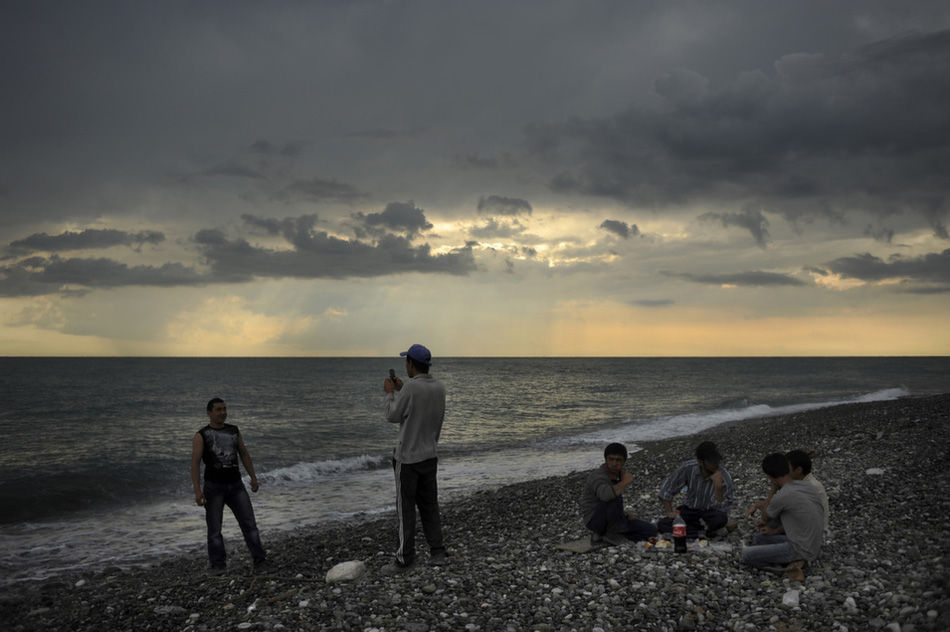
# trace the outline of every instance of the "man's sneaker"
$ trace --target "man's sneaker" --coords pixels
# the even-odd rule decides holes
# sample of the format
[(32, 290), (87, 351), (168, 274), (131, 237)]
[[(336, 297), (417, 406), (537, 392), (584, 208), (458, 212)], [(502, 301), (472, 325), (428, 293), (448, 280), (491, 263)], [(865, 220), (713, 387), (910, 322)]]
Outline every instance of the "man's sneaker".
[(391, 576), (401, 574), (407, 572), (413, 568), (415, 564), (404, 565), (394, 561), (383, 566), (379, 571), (384, 575)]
[(225, 574), (227, 569), (225, 565), (211, 565), (208, 570), (208, 574), (211, 576), (220, 576)]
[(786, 565), (771, 564), (767, 565), (758, 567), (760, 570), (771, 573), (778, 574), (783, 574), (788, 570)]
[(603, 542), (603, 534), (591, 532), (590, 539), (591, 544), (598, 544)]
[(272, 563), (265, 559), (255, 561), (253, 567), (253, 573), (256, 575), (261, 575), (274, 573), (276, 569)]
[(446, 564), (447, 558), (446, 552), (444, 549), (440, 549), (430, 553), (429, 563), (430, 565), (439, 566)]
[(625, 545), (630, 543), (630, 541), (624, 534), (620, 533), (613, 533), (609, 532), (603, 535), (603, 539), (610, 544), (616, 546), (620, 546)]

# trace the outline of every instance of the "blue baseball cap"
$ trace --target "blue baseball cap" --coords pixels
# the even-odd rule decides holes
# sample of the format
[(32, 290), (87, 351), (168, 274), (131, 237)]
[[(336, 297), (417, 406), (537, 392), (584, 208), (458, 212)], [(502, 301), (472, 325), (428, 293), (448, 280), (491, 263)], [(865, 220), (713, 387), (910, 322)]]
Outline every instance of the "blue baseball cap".
[(418, 344), (414, 344), (406, 351), (400, 353), (400, 356), (407, 356), (418, 362), (422, 363), (428, 366), (432, 365), (430, 351), (425, 346)]

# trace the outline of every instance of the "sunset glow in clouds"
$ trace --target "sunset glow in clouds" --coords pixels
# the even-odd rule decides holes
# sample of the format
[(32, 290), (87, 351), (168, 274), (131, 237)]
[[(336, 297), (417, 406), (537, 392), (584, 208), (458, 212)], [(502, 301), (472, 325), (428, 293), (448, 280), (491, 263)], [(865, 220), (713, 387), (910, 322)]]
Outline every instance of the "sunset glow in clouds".
[(950, 212), (950, 10), (941, 2), (764, 3), (372, 2), (209, 3), (6, 3), (0, 11), (3, 49), (0, 188), (0, 355), (247, 355), (390, 356), (417, 340), (441, 356), (604, 355), (942, 355), (950, 353)]

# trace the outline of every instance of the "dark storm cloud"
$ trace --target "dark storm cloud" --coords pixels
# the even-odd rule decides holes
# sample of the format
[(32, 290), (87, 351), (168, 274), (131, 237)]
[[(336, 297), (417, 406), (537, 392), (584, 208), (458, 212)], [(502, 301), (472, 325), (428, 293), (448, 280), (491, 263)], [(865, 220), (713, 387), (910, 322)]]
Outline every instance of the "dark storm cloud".
[(870, 225), (868, 225), (865, 230), (865, 234), (878, 241), (889, 244), (891, 243), (896, 233), (893, 229), (885, 228), (876, 228)]
[(640, 299), (630, 301), (630, 304), (641, 307), (650, 308), (657, 308), (670, 306), (676, 303), (672, 300), (668, 299)]
[(366, 194), (361, 192), (352, 185), (334, 180), (328, 180), (314, 177), (309, 180), (296, 180), (282, 189), (273, 196), (275, 200), (287, 202), (301, 200), (315, 202), (337, 202), (352, 204), (366, 197)]
[(145, 231), (134, 233), (113, 229), (87, 229), (79, 232), (67, 231), (57, 235), (49, 235), (45, 233), (37, 233), (10, 243), (8, 247), (11, 251), (23, 253), (40, 251), (47, 252), (58, 252), (71, 250), (100, 249), (123, 245), (138, 248), (145, 244), (159, 244), (166, 238), (162, 232), (154, 231)]
[(630, 236), (638, 236), (640, 233), (639, 229), (636, 224), (629, 225), (625, 222), (618, 220), (612, 220), (608, 219), (603, 221), (598, 227), (601, 228), (617, 235), (625, 239), (629, 239)]
[(260, 218), (250, 214), (242, 214), (241, 217), (244, 222), (250, 226), (262, 229), (269, 235), (276, 235), (280, 234), (283, 224), (281, 220), (270, 218)]
[[(559, 125), (537, 124), (526, 127), (526, 148), (543, 164), (557, 172), (549, 184), (557, 192), (612, 197), (632, 205), (666, 205), (710, 201), (755, 205), (793, 220), (814, 215), (838, 216), (854, 207), (881, 213), (913, 211), (926, 217), (938, 235), (946, 227), (950, 124), (945, 105), (950, 101), (950, 30), (891, 38), (846, 55), (790, 54), (776, 60), (772, 69), (745, 71), (726, 83), (715, 83), (693, 71), (683, 70), (668, 73), (655, 81), (656, 106), (637, 105), (609, 118), (575, 118)], [(762, 228), (740, 216), (722, 216), (723, 220), (749, 229), (761, 245), (766, 238)]]
[(394, 130), (396, 129), (375, 128), (377, 129), (362, 130), (348, 133), (343, 137), (351, 139), (376, 140), (396, 140), (400, 139), (413, 140), (420, 138), (425, 133), (425, 129)]
[(760, 211), (756, 211), (748, 209), (741, 213), (709, 213), (701, 215), (699, 219), (705, 221), (716, 221), (721, 222), (724, 227), (737, 226), (748, 230), (752, 235), (756, 242), (761, 248), (765, 248), (768, 241), (770, 241), (770, 236), (767, 229), (769, 222)]
[(950, 239), (950, 232), (948, 232), (946, 225), (938, 219), (934, 218), (932, 221), (932, 225), (934, 230), (934, 235), (937, 237), (945, 240)]
[(898, 291), (904, 293), (922, 295), (926, 295), (945, 294), (950, 293), (950, 284), (942, 285), (915, 286), (903, 284), (898, 287)]
[(12, 265), (0, 267), (0, 296), (10, 297), (19, 296), (34, 296), (59, 293), (74, 294), (90, 289), (132, 286), (149, 286), (164, 287), (200, 285), (208, 281), (193, 269), (176, 263), (169, 263), (158, 267), (150, 266), (131, 266), (106, 258), (62, 258), (55, 255), (49, 258), (31, 257)]
[(493, 157), (487, 157), (476, 154), (468, 154), (466, 155), (456, 155), (455, 160), (457, 165), (464, 168), (493, 169), (498, 167), (498, 160)]
[(237, 162), (232, 161), (212, 167), (204, 171), (202, 175), (209, 176), (223, 176), (259, 180), (267, 178), (264, 174), (254, 169), (248, 167)]
[(479, 198), (477, 209), (480, 214), (512, 216), (523, 215), (531, 215), (533, 211), (532, 205), (524, 199), (507, 197), (495, 195), (491, 195), (487, 197), (483, 196)]
[(353, 214), (352, 218), (369, 231), (374, 232), (385, 230), (405, 232), (410, 238), (434, 227), (426, 218), (423, 210), (417, 207), (412, 201), (404, 203), (396, 202), (389, 203), (381, 213), (373, 213), (365, 214), (361, 212)]
[(253, 153), (268, 156), (298, 157), (302, 153), (303, 145), (296, 143), (286, 143), (279, 146), (264, 139), (259, 139), (252, 144), (249, 148)]
[(477, 239), (512, 238), (523, 234), (526, 229), (521, 223), (516, 221), (508, 222), (499, 222), (496, 218), (491, 218), (482, 225), (471, 228), (469, 231), (470, 236)]
[(701, 284), (718, 285), (730, 285), (750, 287), (770, 287), (793, 286), (802, 286), (806, 284), (799, 279), (787, 275), (762, 271), (749, 271), (732, 274), (699, 274), (685, 273), (663, 272), (665, 276), (682, 279)]
[(885, 261), (868, 253), (840, 258), (825, 264), (827, 270), (842, 277), (872, 282), (894, 279), (908, 279), (921, 282), (950, 283), (950, 248), (939, 253), (931, 253), (915, 258), (906, 258), (899, 255), (893, 255), (889, 261)]
[[(281, 219), (269, 218), (262, 218), (249, 214), (245, 214), (240, 217), (248, 225), (254, 228), (262, 229), (266, 234), (272, 236), (281, 235), (289, 244), (306, 246), (307, 236), (313, 233), (315, 227), (318, 222), (318, 216), (314, 214), (309, 214), (297, 217), (289, 217)], [(227, 242), (224, 232), (214, 229), (205, 229), (197, 233), (195, 240), (199, 243), (206, 243), (211, 244)]]
[(414, 272), (465, 275), (475, 270), (475, 264), (470, 244), (446, 253), (432, 254), (429, 244), (413, 245), (407, 237), (385, 233), (373, 243), (343, 239), (315, 230), (316, 216), (311, 215), (282, 221), (281, 233), (293, 249), (289, 250), (273, 250), (254, 246), (243, 239), (229, 239), (219, 230), (207, 229), (196, 233), (195, 239), (216, 280), (227, 282), (259, 277), (282, 278), (326, 278), (375, 277), (404, 272)]
[(513, 169), (519, 167), (519, 162), (511, 152), (503, 151), (495, 155), (484, 155), (477, 153), (455, 154), (454, 159), (455, 166), (462, 170), (473, 169), (481, 170), (508, 169)]

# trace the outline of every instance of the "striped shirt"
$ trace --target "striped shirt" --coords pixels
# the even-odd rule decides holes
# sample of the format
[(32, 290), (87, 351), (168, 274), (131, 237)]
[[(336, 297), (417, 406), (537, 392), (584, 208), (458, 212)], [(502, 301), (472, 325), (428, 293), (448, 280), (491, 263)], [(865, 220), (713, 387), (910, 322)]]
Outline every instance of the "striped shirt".
[(699, 510), (715, 509), (728, 513), (735, 499), (735, 489), (732, 479), (724, 467), (719, 467), (723, 477), (723, 502), (717, 502), (715, 495), (715, 487), (712, 480), (703, 477), (699, 463), (695, 460), (690, 460), (679, 466), (664, 482), (660, 489), (659, 498), (664, 501), (671, 501), (676, 494), (686, 487), (686, 496), (684, 504), (690, 509)]

